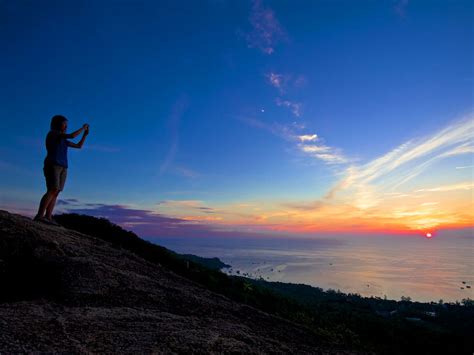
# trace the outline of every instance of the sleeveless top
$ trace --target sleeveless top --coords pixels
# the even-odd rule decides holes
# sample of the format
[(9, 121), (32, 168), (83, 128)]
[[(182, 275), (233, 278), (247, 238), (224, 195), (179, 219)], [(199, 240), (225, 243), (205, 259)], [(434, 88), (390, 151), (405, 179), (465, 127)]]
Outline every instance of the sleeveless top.
[(54, 130), (50, 130), (46, 138), (46, 143), (47, 155), (44, 161), (44, 165), (57, 165), (66, 168), (68, 167), (67, 151), (68, 147), (68, 143), (67, 139), (63, 137), (59, 131)]

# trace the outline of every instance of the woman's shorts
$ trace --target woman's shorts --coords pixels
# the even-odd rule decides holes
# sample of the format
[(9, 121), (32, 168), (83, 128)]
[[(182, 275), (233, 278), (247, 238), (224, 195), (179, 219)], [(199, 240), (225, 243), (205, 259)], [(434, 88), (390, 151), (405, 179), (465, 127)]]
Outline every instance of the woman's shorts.
[(55, 189), (61, 191), (65, 188), (64, 187), (67, 175), (67, 168), (61, 166), (55, 165), (45, 165), (43, 169), (46, 181), (46, 185), (48, 190)]

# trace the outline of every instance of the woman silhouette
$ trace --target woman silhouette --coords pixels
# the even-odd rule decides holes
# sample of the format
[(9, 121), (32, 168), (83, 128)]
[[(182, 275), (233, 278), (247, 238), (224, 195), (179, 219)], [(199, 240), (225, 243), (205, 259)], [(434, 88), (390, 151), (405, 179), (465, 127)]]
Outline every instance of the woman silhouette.
[[(44, 161), (44, 166), (43, 170), (46, 181), (47, 191), (41, 199), (37, 215), (35, 216), (34, 220), (56, 225), (59, 224), (53, 219), (52, 215), (58, 195), (64, 188), (67, 175), (68, 164), (67, 153), (68, 147), (81, 149), (89, 132), (89, 125), (85, 124), (79, 129), (70, 134), (66, 133), (67, 129), (67, 118), (61, 115), (57, 115), (52, 118), (49, 132), (46, 137), (46, 143), (47, 155)], [(70, 142), (68, 139), (77, 137), (83, 131), (82, 139), (77, 143)]]

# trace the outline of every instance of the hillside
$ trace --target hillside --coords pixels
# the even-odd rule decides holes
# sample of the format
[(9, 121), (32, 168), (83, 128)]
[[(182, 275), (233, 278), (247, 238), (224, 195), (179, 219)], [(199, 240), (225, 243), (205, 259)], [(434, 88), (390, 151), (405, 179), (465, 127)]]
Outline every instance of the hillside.
[(219, 353), (234, 352), (259, 353), (354, 353), (323, 344), (312, 331), (296, 324), (231, 300), (171, 271), (158, 263), (147, 260), (116, 244), (68, 229), (40, 224), (21, 216), (0, 211), (0, 280), (2, 287), (0, 298), (0, 353), (25, 352), (62, 352)]

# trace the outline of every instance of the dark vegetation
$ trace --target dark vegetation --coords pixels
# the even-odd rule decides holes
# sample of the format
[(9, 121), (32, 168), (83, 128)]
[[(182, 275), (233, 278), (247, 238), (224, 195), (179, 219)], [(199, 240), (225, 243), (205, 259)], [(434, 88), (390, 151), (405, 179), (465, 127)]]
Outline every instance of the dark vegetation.
[(221, 270), (224, 268), (230, 268), (231, 266), (222, 262), (219, 258), (215, 257), (211, 258), (206, 258), (190, 254), (176, 254), (177, 256), (182, 258), (202, 265), (210, 269), (215, 270)]
[(408, 296), (399, 301), (382, 299), (377, 297), (365, 298), (355, 294), (346, 294), (333, 290), (326, 291), (312, 286), (257, 280), (236, 276), (229, 276), (219, 271), (221, 262), (218, 258), (210, 259), (187, 255), (181, 255), (162, 247), (143, 240), (131, 232), (127, 231), (105, 219), (75, 214), (64, 214), (56, 218), (65, 227), (111, 242), (116, 248), (124, 248), (151, 262), (161, 264), (176, 273), (203, 285), (213, 291), (267, 312), (290, 320), (310, 328), (319, 337), (329, 343), (342, 345), (356, 349), (386, 353), (407, 353), (430, 354), (435, 353), (472, 354), (474, 347), (474, 302), (469, 299), (454, 303), (426, 303), (412, 302)]

